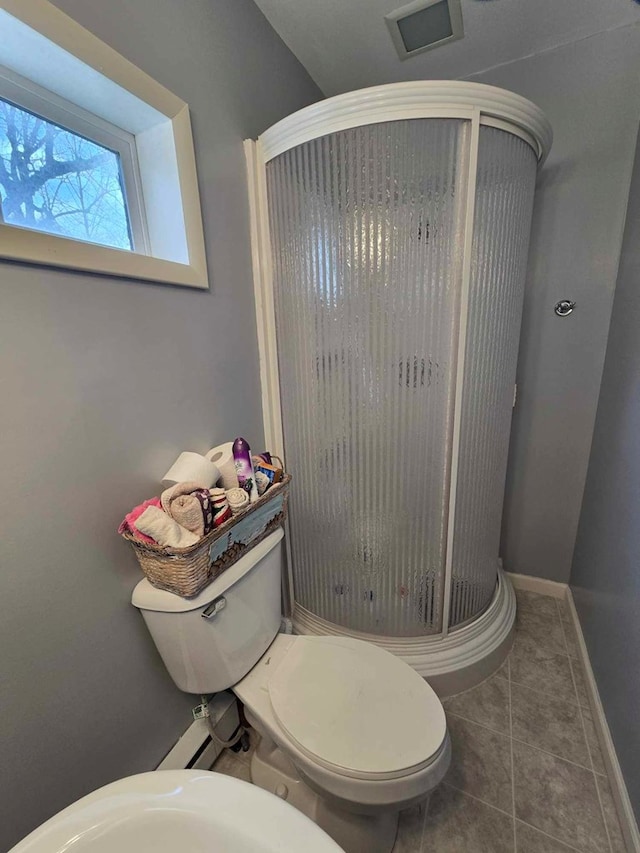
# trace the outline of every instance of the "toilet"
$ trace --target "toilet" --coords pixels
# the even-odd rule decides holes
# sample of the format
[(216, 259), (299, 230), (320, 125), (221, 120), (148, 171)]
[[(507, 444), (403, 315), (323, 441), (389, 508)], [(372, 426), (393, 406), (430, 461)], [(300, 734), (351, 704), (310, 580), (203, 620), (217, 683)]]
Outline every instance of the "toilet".
[(197, 596), (188, 600), (156, 588), (144, 579), (135, 588), (132, 601), (142, 615), (171, 677), (182, 691), (199, 695), (231, 689), (244, 705), (246, 717), (262, 738), (250, 764), (253, 783), (283, 798), (311, 818), (348, 853), (389, 853), (394, 844), (400, 810), (425, 799), (444, 777), (450, 763), (451, 749), (443, 707), (432, 688), (406, 663), (376, 645), (351, 638), (332, 636), (294, 636), (280, 633), (283, 532), (278, 529), (253, 548)]

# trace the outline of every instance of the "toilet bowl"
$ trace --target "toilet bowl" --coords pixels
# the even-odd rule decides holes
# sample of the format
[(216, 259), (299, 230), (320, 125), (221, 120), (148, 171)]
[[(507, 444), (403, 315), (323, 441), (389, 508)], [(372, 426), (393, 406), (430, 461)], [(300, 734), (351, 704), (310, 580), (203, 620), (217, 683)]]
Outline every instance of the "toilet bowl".
[(443, 708), (434, 692), (413, 669), (389, 653), (368, 643), (348, 638), (277, 636), (255, 667), (232, 690), (243, 702), (248, 720), (263, 738), (251, 761), (253, 782), (284, 798), (314, 820), (346, 850), (386, 853), (392, 849), (396, 835), (399, 810), (425, 798), (442, 779), (450, 763), (450, 745)]
[(321, 826), (348, 853), (388, 853), (394, 846), (399, 810), (426, 798), (442, 779), (450, 764), (450, 746), (444, 711), (434, 691), (410, 666), (378, 646), (352, 638), (280, 635), (281, 530), (276, 532), (257, 545), (194, 599), (186, 600), (141, 581), (134, 591), (133, 604), (139, 608), (171, 676), (182, 690), (203, 695), (231, 688), (244, 705), (247, 718), (263, 738), (252, 759), (251, 772), (254, 783), (290, 802)]

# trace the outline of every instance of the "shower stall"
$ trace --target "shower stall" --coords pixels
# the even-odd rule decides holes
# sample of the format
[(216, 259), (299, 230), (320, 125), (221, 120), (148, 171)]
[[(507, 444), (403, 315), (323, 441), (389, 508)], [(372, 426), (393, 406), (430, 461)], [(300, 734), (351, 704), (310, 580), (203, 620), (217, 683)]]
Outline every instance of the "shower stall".
[(285, 460), (293, 480), (288, 538), (290, 598), (296, 632), (350, 635), (379, 643), (408, 661), (443, 693), (465, 688), (487, 676), (509, 652), (515, 612), (514, 594), (499, 565), (499, 541), (521, 315), (536, 173), (551, 144), (551, 128), (538, 107), (512, 93), (480, 84), (436, 81), (385, 85), (328, 99), (289, 116), (246, 145), (252, 218), (252, 234), (266, 440)]

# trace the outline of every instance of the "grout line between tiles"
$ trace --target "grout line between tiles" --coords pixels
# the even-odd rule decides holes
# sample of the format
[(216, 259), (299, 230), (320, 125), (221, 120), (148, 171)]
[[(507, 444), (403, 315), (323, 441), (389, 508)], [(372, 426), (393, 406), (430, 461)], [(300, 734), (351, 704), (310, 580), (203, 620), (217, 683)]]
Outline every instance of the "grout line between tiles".
[(448, 782), (442, 782), (442, 786), (448, 787), (459, 792), (465, 796), (470, 798), (512, 819), (513, 819), (513, 813), (507, 812), (491, 803), (488, 802), (475, 795), (455, 786)]
[[(580, 853), (584, 853), (564, 840), (551, 835), (517, 817), (515, 801), (515, 768), (514, 743), (521, 743), (532, 749), (565, 762), (591, 774), (596, 790), (602, 819), (608, 844), (608, 853), (613, 853), (611, 837), (604, 812), (604, 807), (597, 776), (609, 779), (607, 774), (598, 774), (594, 766), (592, 750), (587, 737), (583, 706), (579, 697), (573, 659), (569, 651), (567, 633), (570, 623), (565, 623), (560, 606), (560, 601), (556, 599), (556, 608), (561, 627), (564, 646), (564, 652), (558, 652), (568, 660), (573, 688), (574, 699), (564, 699), (569, 704), (578, 707), (582, 732), (587, 748), (589, 765), (585, 766), (549, 751), (533, 745), (513, 736), (512, 697), (512, 685), (516, 684), (524, 689), (532, 690), (539, 695), (557, 697), (553, 694), (532, 687), (514, 680), (511, 675), (509, 656), (506, 662), (506, 674), (501, 673), (498, 677), (508, 681), (508, 689), (509, 735), (490, 726), (449, 711), (451, 715), (471, 724), (479, 726), (493, 733), (509, 737), (510, 741), (512, 784), (512, 811), (511, 815), (492, 804), (449, 783), (444, 784), (498, 812), (511, 817), (514, 831), (514, 853), (517, 853), (517, 821), (527, 826), (544, 836), (565, 845), (568, 849)], [(424, 851), (425, 830), (427, 814), (426, 813), (420, 850)], [(496, 677), (496, 673), (489, 677)]]
[[(491, 673), (481, 681), (471, 687), (454, 694), (448, 695), (442, 700), (442, 702), (446, 709), (446, 703), (460, 696), (468, 693), (479, 688), (490, 681), (496, 678), (500, 680), (509, 680), (508, 676), (504, 676), (499, 674), (501, 667), (499, 669)], [(504, 662), (508, 664), (508, 655)]]
[[(563, 655), (568, 661), (574, 693), (575, 701), (569, 699), (565, 700), (573, 704), (577, 704), (579, 708), (581, 705), (573, 672), (572, 659), (568, 649), (568, 644), (566, 639), (565, 628), (562, 618), (559, 601), (558, 599), (554, 599), (556, 603), (556, 614), (560, 623), (564, 648), (564, 652), (556, 651), (550, 653)], [(540, 690), (515, 680), (510, 675), (510, 681), (527, 689), (533, 690), (541, 695), (552, 696), (556, 698), (555, 694)], [(516, 641), (518, 633), (516, 628)]]
[(512, 698), (512, 691), (511, 680), (508, 683), (508, 703), (509, 725), (510, 758), (511, 762), (511, 785), (512, 793), (513, 835), (514, 853), (517, 853), (516, 811), (515, 786), (515, 768), (514, 759), (513, 736)]
[(501, 736), (508, 739), (511, 736), (507, 733), (499, 730), (485, 724), (481, 723), (459, 714), (449, 711), (449, 716), (457, 717), (457, 718), (469, 723), (476, 725), (493, 733)]
[(424, 849), (426, 830), (427, 820), (430, 808), (431, 808), (431, 802), (433, 794), (433, 790), (430, 795), (426, 804), (422, 825), (421, 835), (420, 836), (419, 853), (423, 853)]
[[(595, 773), (592, 753), (587, 734), (584, 719), (583, 708), (579, 702), (578, 704), (579, 713), (583, 734), (587, 748), (588, 756), (589, 754), (590, 769)], [(577, 699), (577, 686), (572, 667), (570, 667), (572, 679)], [(564, 641), (568, 652), (568, 644), (566, 634), (564, 629), (564, 625), (562, 625)], [(558, 602), (558, 609), (560, 614), (560, 606)]]
[(593, 773), (592, 769), (555, 753), (537, 746), (531, 744), (519, 738), (511, 738), (515, 742), (520, 743), (532, 749), (560, 760), (589, 773)]
[[(539, 690), (521, 682), (517, 681), (511, 682), (517, 686), (517, 687), (534, 692), (539, 696), (549, 697), (554, 699), (557, 701), (565, 702), (570, 705), (579, 707), (580, 708), (584, 707), (570, 699), (559, 697), (556, 694)], [(572, 674), (572, 684), (573, 682), (573, 672)]]
[(613, 853), (613, 848), (607, 820), (605, 814), (604, 807), (600, 790), (597, 777), (594, 772), (594, 781), (602, 818), (605, 831), (609, 846), (610, 853)]
[(582, 661), (576, 658), (572, 658), (570, 655), (568, 656), (572, 675), (574, 681), (579, 707), (585, 707), (590, 709), (590, 705), (588, 697), (586, 703), (581, 702), (577, 688), (577, 680), (574, 673), (579, 670), (582, 678), (585, 689), (587, 692), (586, 681), (586, 673)]
[(538, 827), (531, 824), (523, 820), (519, 819), (519, 822), (528, 827), (539, 833), (549, 839), (560, 843), (576, 853), (584, 853), (584, 852), (563, 840), (546, 832), (545, 832)]
[[(578, 706), (583, 733), (587, 747), (592, 773), (604, 828), (608, 843), (609, 849), (609, 853), (613, 853), (613, 849), (610, 835), (599, 786), (594, 764), (591, 747), (587, 735), (584, 717), (583, 708), (579, 700), (576, 681), (570, 656), (568, 655), (570, 659), (570, 670), (576, 696), (578, 700)], [(568, 653), (568, 644), (564, 625), (561, 618), (561, 622), (565, 644)], [(560, 605), (557, 604), (559, 615), (561, 616)]]
[[(556, 699), (558, 698), (556, 694), (536, 689), (531, 686), (510, 678), (510, 681), (515, 684), (522, 687), (533, 691), (544, 696), (551, 696)], [(557, 652), (554, 654), (561, 654), (568, 659), (571, 673), (572, 683), (574, 687), (574, 691), (577, 700), (577, 691), (573, 675), (573, 671), (571, 667), (571, 658), (565, 653)], [(581, 707), (579, 700), (577, 702), (570, 699), (566, 699), (562, 700), (572, 704), (576, 704)]]
[(483, 724), (470, 719), (459, 714), (454, 714), (453, 712), (449, 712), (450, 715), (458, 718), (468, 723), (475, 725), (506, 738), (514, 742), (520, 743), (528, 747), (537, 751), (551, 756), (588, 772), (595, 772), (592, 768), (579, 763), (551, 751), (532, 744), (522, 739), (509, 734), (504, 733)]

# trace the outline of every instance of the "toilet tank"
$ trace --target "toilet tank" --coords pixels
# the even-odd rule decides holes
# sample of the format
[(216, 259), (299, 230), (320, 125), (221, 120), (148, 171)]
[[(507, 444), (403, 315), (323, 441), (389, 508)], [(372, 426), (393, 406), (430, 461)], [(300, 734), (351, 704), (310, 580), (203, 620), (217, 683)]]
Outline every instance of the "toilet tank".
[(169, 673), (178, 687), (187, 693), (206, 694), (221, 691), (230, 687), (246, 675), (266, 650), (279, 630), (281, 622), (281, 572), (283, 531), (279, 528), (250, 550), (192, 600), (153, 587), (147, 579), (140, 581), (133, 592), (132, 602), (140, 611)]

